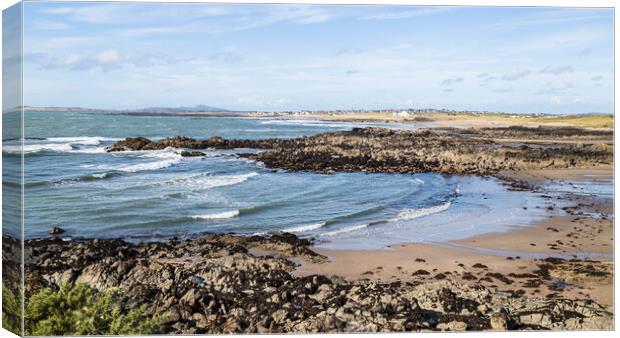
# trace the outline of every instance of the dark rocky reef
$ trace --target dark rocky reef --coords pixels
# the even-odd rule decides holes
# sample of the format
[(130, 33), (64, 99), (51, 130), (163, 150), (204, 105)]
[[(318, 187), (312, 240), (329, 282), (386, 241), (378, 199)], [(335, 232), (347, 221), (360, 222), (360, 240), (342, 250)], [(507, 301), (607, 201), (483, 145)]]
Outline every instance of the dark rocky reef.
[[(304, 170), (316, 172), (350, 171), (408, 173), (433, 172), (456, 174), (493, 174), (505, 170), (519, 170), (553, 168), (593, 167), (599, 165), (611, 164), (613, 160), (613, 146), (601, 144), (547, 143), (519, 143), (513, 144), (496, 141), (475, 129), (463, 131), (459, 130), (440, 130), (400, 131), (376, 128), (356, 128), (351, 131), (328, 133), (300, 139), (280, 145), (270, 152), (242, 155), (262, 161), (268, 166), (296, 170)], [(547, 129), (529, 128), (523, 137), (546, 134)]]
[[(484, 175), (495, 174), (501, 171), (554, 168), (588, 168), (613, 164), (613, 144), (611, 132), (606, 131), (561, 127), (528, 128), (522, 127), (471, 129), (441, 129), (410, 131), (368, 127), (339, 132), (327, 133), (294, 139), (230, 140), (214, 137), (202, 141), (189, 138), (177, 137), (154, 141), (142, 138), (128, 138), (109, 147), (108, 151), (161, 149), (167, 147), (198, 149), (212, 148), (217, 149), (251, 148), (272, 150), (266, 152), (238, 155), (261, 161), (269, 167), (296, 171), (327, 172), (368, 172), (409, 173), (432, 172), (455, 174), (477, 174)], [(561, 142), (557, 138), (578, 138), (584, 142)], [(501, 138), (512, 140), (505, 143)], [(527, 141), (513, 141), (520, 138)]]
[[(298, 277), (291, 274), (297, 265), (283, 256), (295, 256), (318, 262), (326, 259), (308, 249), (309, 242), (290, 234), (276, 234), (268, 237), (257, 236), (209, 235), (189, 240), (145, 243), (129, 243), (116, 239), (62, 239), (57, 237), (26, 240), (26, 298), (42, 287), (57, 288), (62, 282), (85, 283), (100, 290), (118, 288), (123, 292), (122, 308), (127, 310), (146, 305), (148, 315), (160, 316), (162, 333), (249, 333), (395, 331), (441, 330), (532, 329), (611, 329), (614, 317), (597, 303), (587, 300), (525, 298), (518, 294), (493, 290), (480, 285), (465, 286), (446, 279), (432, 282), (392, 282), (346, 281), (340, 278), (317, 275)], [(4, 249), (19, 242), (4, 237)], [(258, 248), (263, 254), (252, 254)]]
[[(503, 139), (507, 138), (514, 139), (541, 140), (581, 140), (590, 141), (594, 140), (611, 141), (613, 138), (613, 130), (607, 129), (592, 129), (562, 126), (564, 127), (554, 126), (540, 126), (535, 128), (522, 126), (511, 126), (509, 127), (477, 128), (463, 129), (459, 130), (460, 133), (467, 133), (492, 138)], [(455, 128), (446, 128), (443, 130), (448, 130), (455, 131)]]
[(206, 148), (219, 149), (252, 148), (259, 149), (268, 149), (273, 148), (275, 144), (283, 142), (277, 139), (253, 140), (227, 140), (220, 137), (213, 137), (203, 140), (199, 140), (187, 137), (179, 136), (165, 138), (157, 141), (153, 141), (143, 137), (129, 138), (117, 142), (106, 148), (107, 152), (131, 151), (150, 150), (160, 150), (170, 147), (174, 148), (195, 149), (208, 149)]

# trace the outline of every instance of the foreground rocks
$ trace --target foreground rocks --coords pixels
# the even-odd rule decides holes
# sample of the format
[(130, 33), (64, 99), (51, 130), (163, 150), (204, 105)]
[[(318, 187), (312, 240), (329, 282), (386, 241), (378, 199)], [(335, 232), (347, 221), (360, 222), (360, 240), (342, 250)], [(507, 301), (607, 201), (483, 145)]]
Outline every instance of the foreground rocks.
[(238, 140), (227, 140), (217, 137), (201, 140), (182, 137), (169, 138), (157, 141), (140, 138), (128, 138), (109, 147), (106, 151), (149, 150), (170, 147), (194, 149), (228, 149), (241, 148), (272, 149), (266, 152), (238, 155), (261, 161), (269, 167), (298, 171), (306, 171), (326, 173), (339, 171), (350, 172), (360, 171), (365, 172), (402, 173), (435, 172), (453, 174), (495, 174), (501, 171), (564, 168), (588, 168), (611, 165), (613, 161), (613, 135), (611, 131), (593, 130), (565, 127), (510, 127), (506, 128), (460, 129), (441, 129), (410, 131), (379, 128), (355, 128), (350, 131), (327, 133), (294, 139)]
[[(55, 238), (26, 240), (26, 298), (42, 287), (56, 288), (62, 282), (85, 283), (98, 289), (120, 288), (124, 297), (122, 305), (125, 310), (147, 305), (147, 314), (161, 317), (162, 331), (168, 333), (217, 333), (354, 332), (438, 330), (612, 329), (613, 316), (603, 308), (590, 300), (525, 298), (513, 293), (500, 292), (477, 284), (468, 286), (447, 280), (427, 282), (394, 282), (346, 281), (340, 278), (317, 275), (296, 278), (291, 273), (297, 266), (288, 256), (320, 262), (326, 259), (307, 248), (310, 242), (289, 234), (275, 234), (268, 237), (245, 237), (230, 235), (208, 235), (191, 240), (133, 244), (114, 239), (87, 239), (77, 240)], [(20, 244), (6, 236), (3, 241), (4, 247)], [(551, 264), (544, 273), (552, 274), (555, 265)]]

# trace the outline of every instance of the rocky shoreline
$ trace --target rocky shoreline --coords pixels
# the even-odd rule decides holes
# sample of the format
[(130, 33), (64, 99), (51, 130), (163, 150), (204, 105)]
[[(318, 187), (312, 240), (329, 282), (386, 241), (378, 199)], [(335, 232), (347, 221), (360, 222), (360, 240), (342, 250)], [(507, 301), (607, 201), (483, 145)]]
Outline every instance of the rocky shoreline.
[[(161, 333), (193, 334), (198, 333), (380, 332), (432, 330), (492, 330), (567, 329), (610, 329), (613, 325), (613, 314), (591, 300), (572, 300), (557, 298), (526, 298), (519, 292), (497, 290), (480, 285), (467, 285), (450, 281), (439, 273), (432, 280), (384, 282), (367, 280), (347, 281), (335, 276), (314, 275), (299, 277), (292, 274), (297, 265), (292, 259), (302, 259), (320, 262), (327, 259), (309, 249), (310, 241), (286, 233), (263, 236), (207, 235), (190, 240), (146, 243), (129, 243), (116, 239), (77, 239), (53, 237), (25, 241), (26, 298), (41, 288), (57, 288), (63, 283), (85, 283), (101, 291), (117, 287), (122, 291), (121, 312), (146, 306), (146, 315), (159, 317)], [(569, 261), (557, 259), (541, 262), (539, 276), (512, 276), (543, 281), (557, 267), (565, 268)], [(6, 256), (16, 252), (18, 243), (12, 238), (3, 236), (3, 250)], [(4, 260), (5, 272), (10, 271), (11, 262)], [(488, 273), (486, 278), (509, 278)], [(252, 254), (257, 250), (265, 254)]]
[(271, 150), (254, 154), (239, 154), (239, 156), (261, 161), (270, 168), (279, 168), (294, 171), (306, 171), (322, 173), (338, 172), (405, 173), (435, 172), (449, 174), (465, 174), (492, 175), (502, 171), (515, 171), (536, 169), (587, 168), (612, 165), (613, 161), (613, 131), (594, 130), (565, 127), (540, 127), (536, 128), (518, 127), (461, 129), (444, 128), (409, 131), (369, 127), (365, 128), (354, 128), (350, 131), (327, 133), (294, 139), (228, 140), (218, 137), (200, 140), (180, 136), (154, 141), (143, 138), (128, 138), (118, 142), (107, 148), (108, 152), (163, 149), (168, 147), (188, 149), (223, 149), (250, 148)]
[[(232, 234), (210, 234), (183, 240), (174, 239), (158, 242), (129, 243), (120, 239), (70, 238), (55, 228), (51, 237), (25, 240), (25, 299), (43, 289), (57, 289), (65, 283), (86, 284), (102, 292), (112, 289), (121, 290), (122, 298), (117, 304), (123, 313), (145, 307), (145, 314), (159, 321), (160, 332), (178, 334), (215, 333), (374, 332), (468, 330), (607, 330), (613, 328), (613, 312), (587, 298), (562, 297), (563, 285), (556, 282), (557, 276), (572, 275), (608, 279), (613, 276), (604, 263), (588, 260), (550, 258), (534, 262), (537, 268), (533, 273), (507, 275), (478, 266), (464, 267), (461, 272), (416, 270), (406, 281), (358, 279), (350, 280), (324, 274), (296, 275), (300, 260), (320, 264), (329, 259), (311, 250), (311, 241), (284, 232), (261, 236), (239, 236)], [(203, 156), (200, 150), (249, 148), (268, 150), (264, 152), (236, 155), (260, 161), (270, 168), (327, 173), (341, 171), (404, 173), (432, 172), (455, 174), (495, 175), (511, 183), (516, 188), (530, 189), (528, 183), (501, 173), (532, 169), (609, 167), (613, 162), (613, 132), (560, 127), (445, 129), (401, 131), (378, 128), (361, 128), (294, 139), (228, 140), (218, 137), (200, 140), (179, 136), (155, 141), (144, 138), (127, 138), (107, 148), (109, 152), (179, 148), (182, 156)], [(18, 293), (20, 242), (3, 235), (3, 271), (11, 291)], [(545, 287), (558, 291), (544, 296), (527, 295), (521, 287)], [(494, 280), (504, 288), (493, 287)]]

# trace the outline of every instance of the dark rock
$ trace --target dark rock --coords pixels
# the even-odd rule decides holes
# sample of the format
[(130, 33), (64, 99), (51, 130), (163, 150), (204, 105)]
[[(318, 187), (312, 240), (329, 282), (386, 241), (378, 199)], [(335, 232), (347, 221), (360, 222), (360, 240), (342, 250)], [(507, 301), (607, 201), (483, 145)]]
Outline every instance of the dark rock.
[(422, 269), (420, 269), (412, 273), (412, 276), (426, 275), (430, 275), (430, 272), (427, 271)]
[(53, 235), (57, 235), (65, 233), (65, 230), (58, 226), (55, 226), (50, 229), (49, 233)]
[(181, 154), (182, 157), (193, 157), (206, 156), (206, 154), (200, 151), (182, 151)]

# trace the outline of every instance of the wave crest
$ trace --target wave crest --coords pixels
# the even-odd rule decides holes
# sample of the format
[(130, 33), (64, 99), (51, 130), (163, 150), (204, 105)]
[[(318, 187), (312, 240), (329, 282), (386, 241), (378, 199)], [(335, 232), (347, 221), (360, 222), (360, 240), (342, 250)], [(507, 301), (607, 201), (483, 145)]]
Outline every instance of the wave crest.
[(282, 230), (283, 232), (296, 233), (301, 233), (310, 231), (315, 230), (321, 228), (326, 225), (326, 222), (321, 222), (319, 223), (309, 224), (296, 227), (287, 228)]
[(239, 210), (232, 210), (234, 211), (229, 211), (218, 213), (211, 214), (197, 215), (191, 216), (192, 219), (213, 220), (222, 219), (226, 219), (235, 217), (239, 215)]
[(368, 224), (359, 224), (361, 225), (356, 225), (345, 227), (335, 230), (321, 234), (321, 236), (334, 236), (343, 233), (345, 233), (357, 231), (368, 227), (370, 225)]
[(411, 209), (407, 209), (401, 210), (398, 214), (392, 221), (409, 220), (418, 218), (442, 212), (446, 210), (451, 206), (451, 202), (449, 201), (443, 204), (425, 208)]
[(169, 167), (180, 162), (182, 158), (172, 158), (156, 161), (151, 162), (120, 166), (114, 169), (115, 170), (125, 172), (133, 172), (131, 173), (142, 171), (163, 169), (164, 168)]
[(46, 152), (67, 153), (105, 153), (105, 147), (96, 147), (103, 142), (110, 141), (114, 141), (119, 139), (94, 136), (79, 136), (77, 137), (58, 137), (26, 139), (24, 145), (19, 144), (7, 145), (3, 146), (3, 152), (11, 154), (19, 154), (23, 152), (25, 154), (33, 154)]

